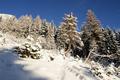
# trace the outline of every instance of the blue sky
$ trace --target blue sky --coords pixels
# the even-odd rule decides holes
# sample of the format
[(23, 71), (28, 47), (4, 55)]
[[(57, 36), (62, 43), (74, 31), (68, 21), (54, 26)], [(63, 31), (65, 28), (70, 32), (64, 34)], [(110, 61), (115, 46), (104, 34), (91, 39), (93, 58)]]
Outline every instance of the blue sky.
[(56, 25), (59, 25), (62, 20), (62, 18), (64, 15), (64, 13), (68, 13), (73, 12), (78, 18), (78, 25), (79, 29), (81, 24), (82, 25), (84, 21), (85, 23), (86, 17), (86, 13), (88, 9), (92, 9), (96, 15), (97, 17), (101, 22), (103, 26), (110, 26), (112, 28), (116, 29), (120, 28), (120, 0), (0, 0), (0, 13), (3, 13), (12, 14), (18, 17), (22, 16), (20, 15), (30, 14), (34, 17), (38, 15), (43, 19), (47, 19), (49, 21), (53, 20)]

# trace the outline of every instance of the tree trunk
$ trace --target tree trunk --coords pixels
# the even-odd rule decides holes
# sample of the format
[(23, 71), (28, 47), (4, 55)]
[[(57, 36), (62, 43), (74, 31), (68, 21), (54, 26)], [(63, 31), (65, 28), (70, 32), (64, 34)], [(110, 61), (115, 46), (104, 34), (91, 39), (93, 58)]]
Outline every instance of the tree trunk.
[(71, 47), (71, 43), (69, 43), (69, 45), (67, 49), (66, 51), (65, 49), (65, 56), (67, 56), (67, 53), (70, 51)]

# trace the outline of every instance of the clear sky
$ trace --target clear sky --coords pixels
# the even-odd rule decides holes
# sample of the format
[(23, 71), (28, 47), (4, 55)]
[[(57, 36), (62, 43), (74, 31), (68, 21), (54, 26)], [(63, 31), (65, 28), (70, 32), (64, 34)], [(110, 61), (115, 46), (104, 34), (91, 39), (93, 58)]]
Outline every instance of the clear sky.
[(0, 13), (5, 13), (14, 15), (18, 17), (22, 16), (20, 15), (30, 14), (34, 17), (38, 15), (43, 19), (47, 19), (49, 21), (53, 20), (57, 26), (58, 25), (59, 25), (62, 20), (62, 18), (64, 15), (64, 13), (68, 13), (73, 12), (78, 18), (78, 26), (80, 27), (86, 19), (86, 13), (88, 9), (92, 9), (96, 15), (99, 20), (101, 21), (102, 25), (106, 26), (110, 26), (112, 28), (116, 29), (120, 28), (120, 0), (0, 0)]

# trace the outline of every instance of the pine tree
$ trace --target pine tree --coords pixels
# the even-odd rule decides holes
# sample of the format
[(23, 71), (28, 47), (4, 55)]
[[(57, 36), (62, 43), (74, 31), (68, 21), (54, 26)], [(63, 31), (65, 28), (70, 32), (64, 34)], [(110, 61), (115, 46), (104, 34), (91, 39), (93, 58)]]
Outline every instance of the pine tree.
[(118, 44), (116, 38), (117, 40), (116, 36), (115, 32), (114, 32), (110, 29), (109, 28), (105, 28), (104, 30), (103, 28), (103, 33), (104, 37), (103, 38), (99, 43), (98, 46), (99, 44), (98, 50), (99, 56), (96, 56), (101, 59), (100, 63), (105, 64), (103, 65), (110, 64), (111, 62), (114, 63), (116, 65), (118, 65), (120, 60), (120, 54)]
[(2, 21), (0, 22), (1, 30), (4, 32), (9, 32), (13, 31), (15, 27), (16, 20), (15, 16), (13, 19), (11, 16), (11, 18), (4, 20), (6, 21)]
[(103, 29), (100, 24), (100, 23), (96, 18), (94, 14), (91, 10), (88, 10), (87, 19), (86, 23), (85, 24), (82, 29), (83, 34), (82, 35), (82, 39), (84, 43), (83, 53), (84, 54), (82, 55), (87, 57), (85, 61), (85, 62), (89, 60), (87, 59), (91, 59), (97, 61), (100, 59), (101, 59), (100, 63), (105, 64), (103, 63), (108, 64), (109, 64), (109, 60), (110, 62), (114, 62), (116, 65), (116, 61), (118, 64), (120, 59), (118, 56), (120, 55), (116, 54), (118, 52), (118, 48), (115, 40), (113, 31), (112, 31), (109, 29)]
[(92, 53), (97, 53), (98, 49), (97, 51), (98, 47), (98, 43), (101, 39), (103, 37), (102, 32), (101, 25), (99, 21), (95, 16), (93, 12), (90, 10), (88, 10), (87, 17), (87, 21), (86, 22), (82, 28), (82, 33), (83, 31), (82, 38), (82, 39), (84, 43), (83, 51), (83, 53), (84, 51), (83, 56), (87, 56), (88, 59), (90, 57)]
[(41, 25), (39, 34), (43, 37), (41, 38), (44, 38), (45, 42), (44, 40), (44, 43), (42, 43), (42, 46), (47, 49), (55, 49), (56, 47), (54, 38), (55, 34), (55, 27), (54, 23), (46, 21), (47, 20), (43, 20)]
[(40, 31), (40, 35), (44, 36), (45, 38), (47, 36), (47, 32), (48, 32), (47, 28), (48, 26), (48, 22), (45, 20), (43, 20), (41, 26)]
[(118, 48), (118, 49), (120, 53), (120, 32), (118, 31), (115, 32), (115, 37)]
[(55, 27), (54, 23), (49, 23), (49, 25), (47, 27), (47, 33), (46, 38), (48, 49), (55, 49), (56, 48), (54, 36), (55, 36)]
[(83, 44), (80, 37), (79, 33), (76, 31), (77, 25), (77, 18), (73, 16), (73, 13), (69, 14), (66, 14), (64, 18), (62, 19), (64, 19), (60, 26), (60, 27), (57, 34), (57, 40), (60, 44), (61, 42), (61, 46), (62, 44), (66, 52), (65, 51), (65, 55), (72, 49), (74, 49), (76, 47), (82, 47), (83, 45)]
[(112, 54), (116, 53), (117, 49), (117, 45), (114, 37), (113, 34), (112, 30), (108, 29), (106, 29), (105, 37), (106, 39), (107, 52), (108, 54)]
[(100, 32), (101, 34), (101, 25), (98, 19), (97, 20), (94, 14), (91, 10), (88, 10), (87, 16), (87, 20), (85, 24), (86, 25), (84, 25), (82, 30), (87, 34), (89, 35), (87, 36), (90, 36), (94, 38), (96, 40), (100, 39), (99, 38), (100, 33), (99, 35)]
[(117, 55), (117, 59), (118, 63), (117, 64), (115, 64), (119, 66), (120, 64), (120, 31), (116, 31), (115, 34), (115, 39), (117, 48), (116, 55)]
[(38, 16), (34, 19), (33, 24), (31, 28), (31, 32), (32, 34), (36, 34), (39, 35), (41, 26), (42, 25), (42, 21), (39, 16)]
[(32, 16), (24, 15), (26, 16), (21, 16), (18, 20), (17, 24), (18, 28), (17, 26), (19, 32), (21, 33), (19, 33), (20, 35), (21, 36), (27, 37), (30, 33), (30, 30), (32, 26), (33, 22), (32, 20)]

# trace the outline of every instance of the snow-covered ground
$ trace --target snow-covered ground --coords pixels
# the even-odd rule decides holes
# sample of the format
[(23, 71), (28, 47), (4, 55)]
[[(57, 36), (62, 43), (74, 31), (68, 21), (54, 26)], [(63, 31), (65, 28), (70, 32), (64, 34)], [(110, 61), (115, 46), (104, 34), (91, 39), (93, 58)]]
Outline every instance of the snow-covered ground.
[[(91, 64), (88, 64), (81, 61), (83, 60), (74, 59), (73, 57), (65, 58), (56, 50), (47, 50), (41, 49), (40, 53), (42, 54), (42, 58), (41, 59), (37, 59), (25, 58), (21, 58), (16, 54), (15, 53), (12, 48), (16, 46), (20, 46), (22, 42), (23, 43), (27, 42), (27, 40), (21, 39), (17, 39), (13, 36), (8, 35), (4, 34), (1, 33), (0, 40), (0, 80), (120, 80), (120, 76), (116, 77), (117, 76), (110, 76), (109, 78), (107, 75), (105, 79), (105, 77), (101, 79), (97, 77), (95, 77), (91, 71)], [(54, 60), (51, 61), (50, 58), (50, 56), (54, 57)], [(93, 64), (92, 66), (94, 66)]]

